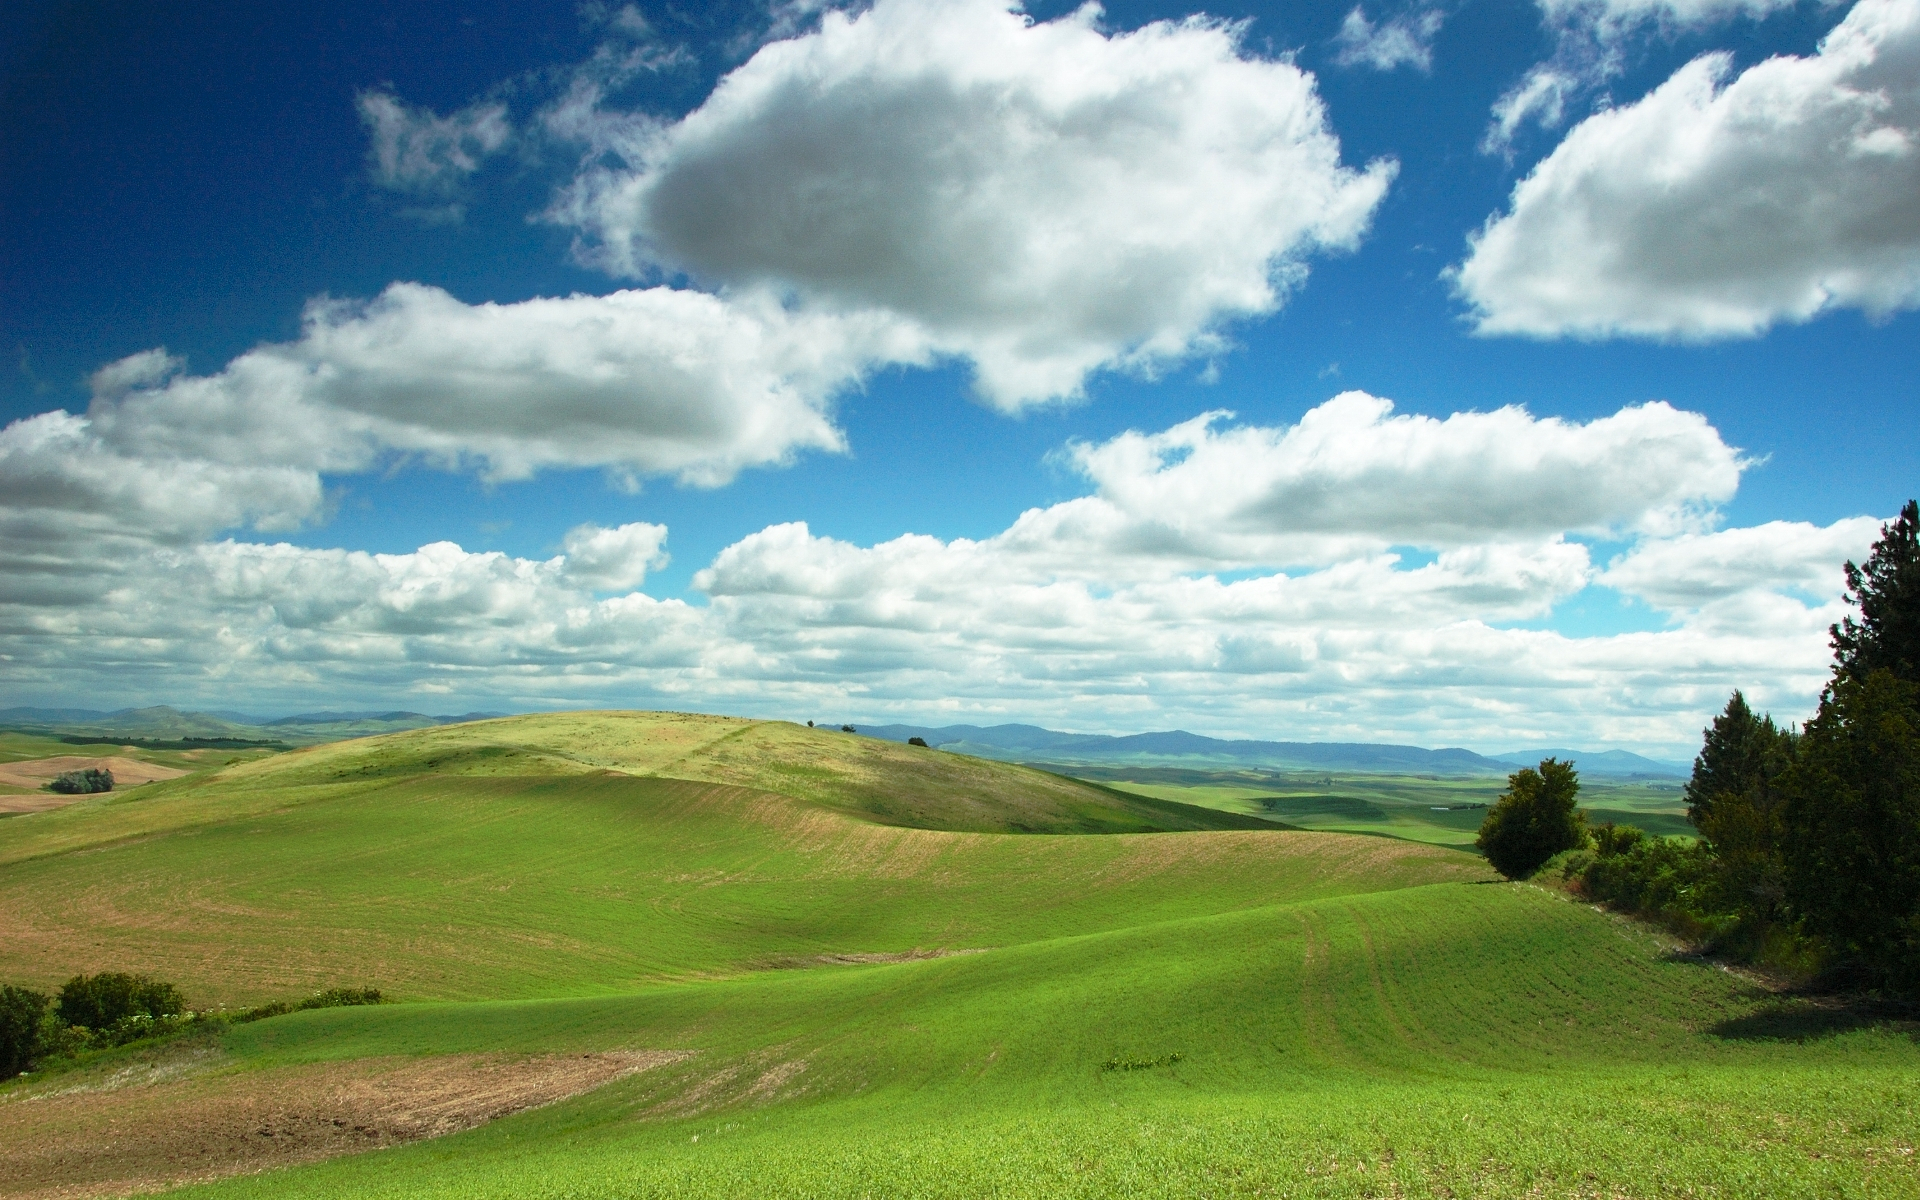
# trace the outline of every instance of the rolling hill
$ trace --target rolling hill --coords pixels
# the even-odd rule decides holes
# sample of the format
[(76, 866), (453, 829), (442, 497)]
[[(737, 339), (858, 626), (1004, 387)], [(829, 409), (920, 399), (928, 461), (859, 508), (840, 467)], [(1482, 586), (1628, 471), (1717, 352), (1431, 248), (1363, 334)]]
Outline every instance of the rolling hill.
[[(179, 1087), (243, 1089), (326, 1069), (479, 1056), (495, 1063), (631, 1054), (656, 1064), (580, 1096), (433, 1141), (189, 1187), (192, 1197), (381, 1197), (1358, 1195), (1914, 1195), (1920, 1050), (1906, 1031), (1790, 1000), (1680, 953), (1665, 938), (1537, 887), (1498, 883), (1476, 857), (1395, 839), (1299, 832), (974, 758), (790, 725), (671, 714), (588, 713), (485, 721), (324, 745), (0, 823), (0, 979), (49, 987), (75, 971), (139, 968), (179, 982), (196, 1003), (253, 1003), (344, 983), (382, 986), (403, 1003), (298, 1013), (237, 1027), (191, 1049), (113, 1052), (86, 1111), (125, 1130)], [(6, 1101), (67, 1088), (59, 1075), (0, 1091), (0, 1165), (24, 1180), (71, 1110)], [(69, 1164), (57, 1182), (114, 1189), (190, 1178), (152, 1165), (144, 1177)], [(218, 1137), (201, 1130), (197, 1163), (217, 1162)]]

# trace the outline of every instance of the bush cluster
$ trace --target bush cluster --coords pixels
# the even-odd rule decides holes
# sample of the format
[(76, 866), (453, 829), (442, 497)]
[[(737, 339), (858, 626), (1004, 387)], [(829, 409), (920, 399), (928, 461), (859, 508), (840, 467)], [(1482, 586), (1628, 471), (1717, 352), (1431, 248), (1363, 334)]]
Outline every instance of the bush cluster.
[(111, 972), (73, 977), (53, 999), (30, 989), (0, 984), (0, 1079), (13, 1077), (47, 1061), (178, 1033), (202, 1026), (244, 1023), (302, 1010), (383, 1003), (384, 998), (377, 988), (330, 988), (297, 1001), (277, 1001), (248, 1009), (192, 1011), (175, 986), (143, 975)]
[(103, 768), (88, 768), (62, 773), (49, 783), (50, 790), (62, 794), (92, 794), (112, 791), (115, 782), (111, 770)]

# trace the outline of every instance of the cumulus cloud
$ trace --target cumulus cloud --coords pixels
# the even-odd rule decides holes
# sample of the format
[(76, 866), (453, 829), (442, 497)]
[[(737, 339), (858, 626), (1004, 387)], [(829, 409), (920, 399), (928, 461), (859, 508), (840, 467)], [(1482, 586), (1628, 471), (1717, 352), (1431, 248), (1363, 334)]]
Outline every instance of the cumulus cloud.
[(1221, 321), (1271, 312), (1304, 276), (1309, 255), (1356, 245), (1396, 169), (1384, 160), (1357, 171), (1344, 166), (1311, 77), (1290, 63), (1243, 54), (1237, 27), (1198, 17), (1108, 36), (1093, 5), (1059, 21), (1035, 22), (999, 0), (882, 0), (858, 16), (826, 12), (817, 31), (763, 47), (691, 114), (627, 145), (625, 166), (586, 168), (548, 214), (589, 234), (581, 253), (619, 274), (684, 271), (709, 284), (784, 288), (818, 311), (880, 311), (917, 326), (940, 352), (972, 360), (982, 396), (1006, 410), (1077, 393), (1091, 370), (1143, 366), (1217, 347)]
[[(694, 579), (704, 605), (636, 592), (663, 559), (667, 530), (649, 523), (571, 529), (553, 557), (537, 561), (436, 543), (399, 556), (159, 534), (110, 544), (96, 561), (0, 573), (0, 620), (10, 632), (5, 674), (16, 693), (164, 694), (304, 704), (318, 682), (336, 696), (458, 695), (460, 705), (609, 703), (728, 709), (794, 716), (1035, 719), (1078, 728), (1192, 727), (1257, 736), (1460, 743), (1496, 730), (1521, 740), (1578, 737), (1649, 747), (1685, 744), (1734, 683), (1783, 713), (1809, 706), (1826, 668), (1825, 626), (1838, 616), (1838, 560), (1872, 540), (1873, 522), (1707, 532), (1703, 512), (1730, 491), (1742, 463), (1697, 416), (1650, 404), (1577, 426), (1508, 409), (1438, 419), (1394, 414), (1386, 401), (1350, 392), (1286, 427), (1233, 426), (1221, 415), (1061, 451), (1086, 480), (1086, 494), (1026, 513), (993, 538), (944, 540), (912, 533), (868, 547), (819, 535), (800, 522), (769, 526), (723, 549)], [(1596, 583), (1660, 604), (1670, 624), (1659, 630), (1577, 638), (1529, 627)], [(1635, 547), (1597, 573), (1579, 531), (1635, 539)], [(167, 362), (121, 375), (167, 379)]]
[(1870, 517), (1855, 517), (1823, 527), (1804, 522), (1775, 521), (1758, 526), (1645, 541), (1610, 564), (1598, 582), (1666, 609), (1687, 610), (1755, 591), (1803, 591), (1831, 598), (1842, 591), (1842, 565), (1847, 561), (1865, 561), (1880, 531), (1880, 522)]
[(564, 540), (564, 569), (567, 577), (584, 586), (599, 590), (628, 592), (641, 586), (648, 571), (666, 566), (669, 559), (663, 548), (668, 531), (664, 525), (636, 522), (609, 529), (589, 524), (580, 525), (569, 531)]
[[(315, 302), (295, 342), (257, 347), (210, 375), (194, 375), (160, 349), (107, 364), (92, 376), (93, 399), (85, 415), (50, 411), (0, 429), (0, 558), (15, 592), (74, 599), (111, 589), (123, 563), (143, 562), (154, 547), (188, 547), (227, 530), (286, 531), (325, 516), (325, 477), (379, 469), (411, 456), (445, 469), (473, 469), (489, 480), (520, 479), (549, 468), (603, 468), (621, 485), (667, 474), (696, 487), (721, 485), (745, 468), (783, 463), (799, 452), (843, 447), (829, 405), (873, 363), (913, 361), (917, 340), (876, 315), (795, 314), (768, 297), (720, 297), (662, 288), (506, 304), (465, 305), (439, 289), (398, 283), (370, 303)], [(597, 591), (631, 588), (663, 560), (661, 527), (638, 525), (569, 539), (573, 583)]]
[(842, 439), (826, 411), (832, 396), (875, 362), (911, 361), (918, 352), (915, 340), (878, 317), (791, 313), (766, 297), (720, 297), (665, 288), (470, 306), (434, 287), (397, 283), (368, 304), (319, 300), (308, 307), (300, 340), (255, 348), (212, 375), (132, 380), (151, 363), (143, 355), (98, 374), (89, 420), (101, 438), (148, 454), (231, 463), (270, 462), (319, 471), (364, 471), (386, 452), (413, 452), (448, 466), (474, 465), (490, 479), (522, 479), (544, 468), (603, 467), (628, 476), (669, 475), (700, 486), (723, 484), (743, 468), (783, 462), (798, 450), (840, 448)]
[(1170, 542), (1224, 561), (1278, 565), (1400, 545), (1452, 547), (1506, 539), (1546, 538), (1565, 532), (1608, 535), (1628, 531), (1669, 532), (1691, 527), (1735, 492), (1745, 462), (1702, 417), (1656, 401), (1582, 424), (1534, 417), (1518, 406), (1441, 418), (1393, 414), (1393, 402), (1353, 390), (1319, 405), (1291, 427), (1215, 428), (1225, 414), (1209, 414), (1157, 434), (1126, 433), (1103, 444), (1074, 446), (1071, 459), (1096, 484), (1098, 501), (1172, 535)]
[(1801, 322), (1838, 307), (1882, 315), (1920, 303), (1920, 0), (1862, 0), (1811, 56), (1771, 58), (1731, 78), (1731, 58), (1721, 53), (1696, 59), (1640, 102), (1589, 117), (1516, 187), (1508, 211), (1490, 219), (1451, 278), (1482, 333), (1599, 338), (1621, 336), (1700, 340), (1757, 335), (1778, 321)]
[(1423, 72), (1430, 71), (1432, 63), (1432, 41), (1444, 22), (1444, 14), (1436, 8), (1407, 13), (1377, 25), (1368, 19), (1362, 6), (1356, 5), (1346, 16), (1335, 39), (1337, 63), (1342, 66), (1365, 66), (1387, 72), (1403, 65), (1410, 65)]

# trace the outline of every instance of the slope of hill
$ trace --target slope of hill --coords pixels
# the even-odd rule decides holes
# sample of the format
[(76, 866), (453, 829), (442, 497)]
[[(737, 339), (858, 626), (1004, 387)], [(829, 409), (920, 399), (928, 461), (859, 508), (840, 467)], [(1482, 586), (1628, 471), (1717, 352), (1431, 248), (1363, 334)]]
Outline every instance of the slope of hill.
[[(180, 1078), (206, 1089), (322, 1063), (365, 1064), (450, 1056), (645, 1054), (663, 1065), (580, 1097), (421, 1145), (196, 1186), (189, 1197), (1063, 1196), (1158, 1195), (1913, 1195), (1920, 1049), (1906, 1031), (1770, 996), (1751, 982), (1679, 954), (1660, 936), (1534, 887), (1498, 883), (1473, 856), (1391, 839), (1252, 828), (1100, 836), (958, 831), (957, 827), (1122, 828), (1154, 818), (1098, 789), (1015, 767), (795, 726), (665, 714), (602, 713), (438, 727), (292, 752), (60, 811), (0, 821), (0, 979), (49, 986), (77, 971), (141, 969), (181, 983), (195, 1003), (249, 1003), (337, 984), (376, 984), (407, 1003), (300, 1013), (239, 1027), (175, 1059), (108, 1058), (86, 1108), (0, 1102), (0, 1164), (27, 1180), (35, 1145), (107, 1145)], [(78, 1153), (55, 1182), (71, 1191), (126, 1191), (218, 1171), (219, 1130), (186, 1129), (178, 1158), (120, 1168)], [(59, 1075), (13, 1085), (3, 1096), (61, 1093)]]

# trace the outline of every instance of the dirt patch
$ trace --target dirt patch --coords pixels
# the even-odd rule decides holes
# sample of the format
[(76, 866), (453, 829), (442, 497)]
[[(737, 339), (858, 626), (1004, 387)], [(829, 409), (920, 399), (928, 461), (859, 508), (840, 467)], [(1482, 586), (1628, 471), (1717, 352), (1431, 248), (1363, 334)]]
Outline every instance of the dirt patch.
[(117, 1196), (301, 1163), (447, 1134), (583, 1093), (616, 1079), (687, 1057), (688, 1052), (632, 1051), (577, 1055), (392, 1058), (242, 1071), (143, 1066), (100, 1080), (62, 1087), (58, 1080), (0, 1098), (0, 1197), (16, 1200)]
[(22, 813), (44, 811), (89, 798), (85, 795), (63, 795), (37, 791), (46, 783), (67, 772), (88, 769), (107, 769), (113, 773), (116, 789), (183, 776), (187, 771), (117, 755), (107, 757), (58, 756), (0, 764), (0, 785), (36, 790), (27, 795), (0, 795), (0, 813)]

